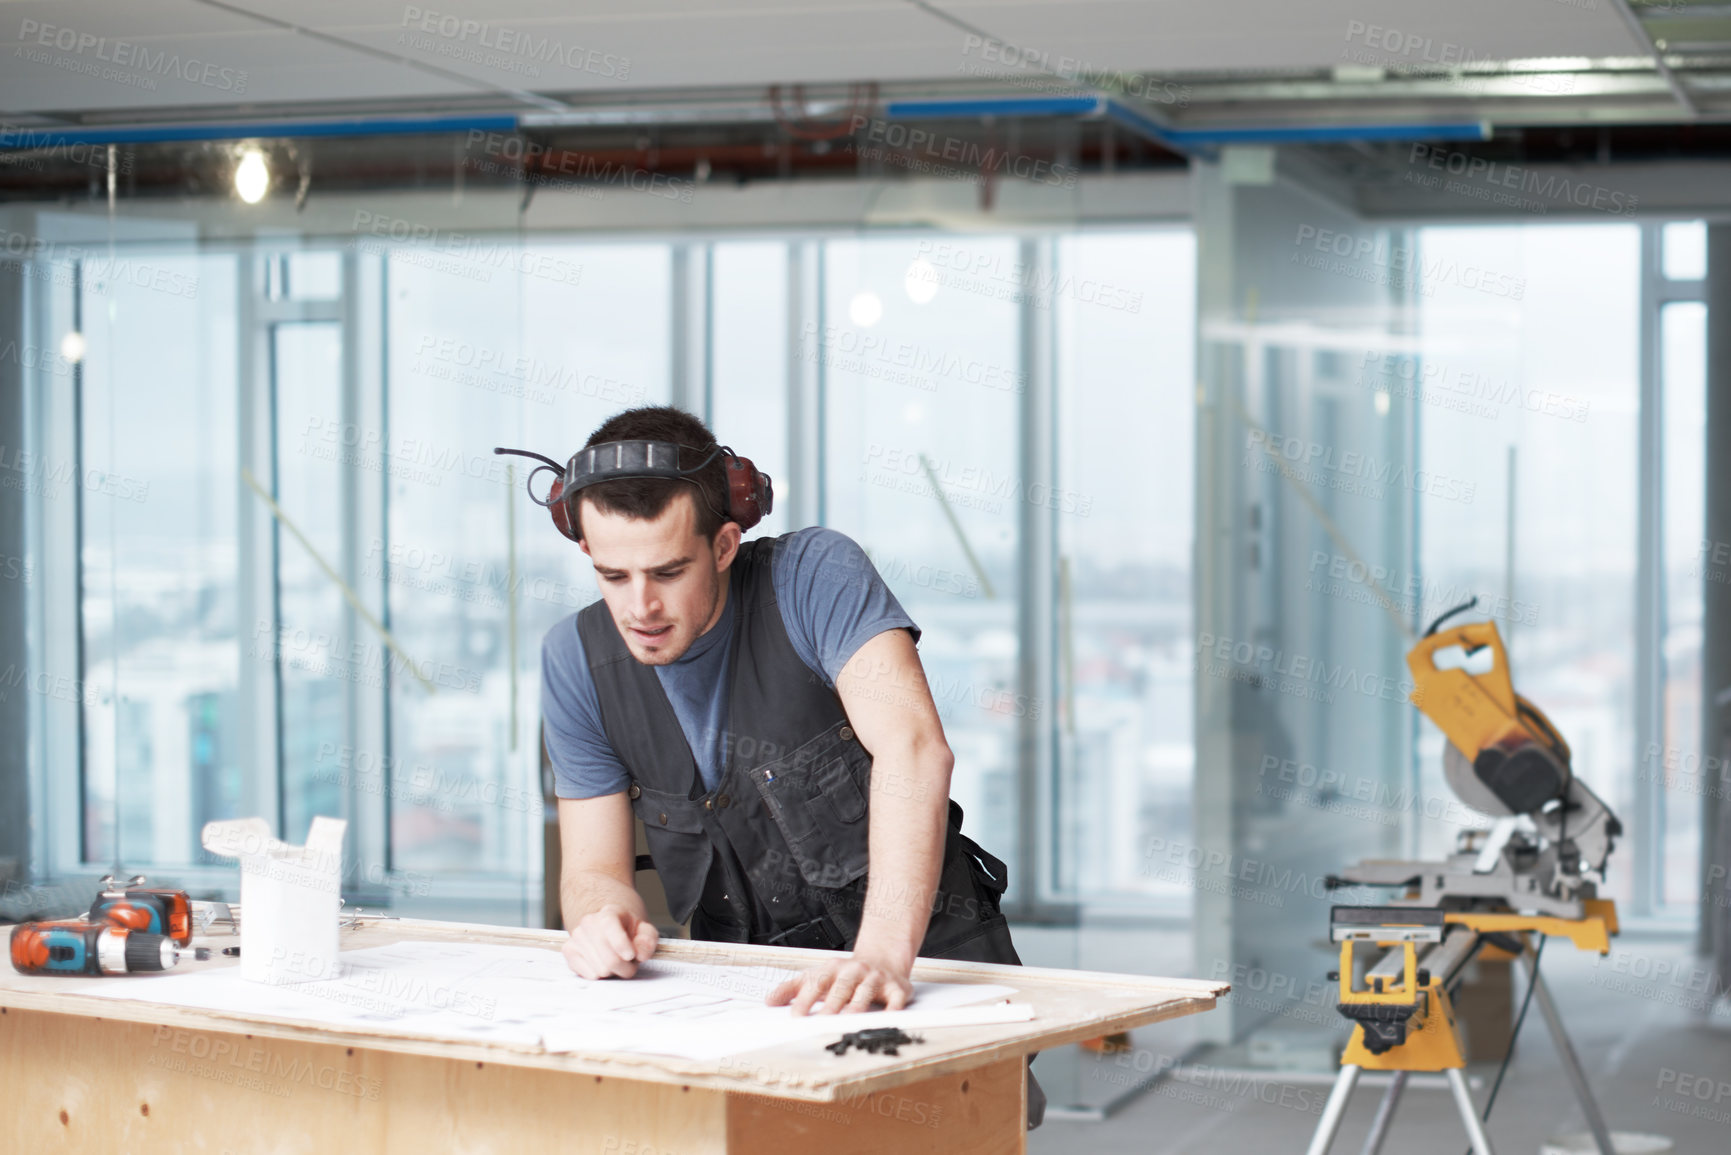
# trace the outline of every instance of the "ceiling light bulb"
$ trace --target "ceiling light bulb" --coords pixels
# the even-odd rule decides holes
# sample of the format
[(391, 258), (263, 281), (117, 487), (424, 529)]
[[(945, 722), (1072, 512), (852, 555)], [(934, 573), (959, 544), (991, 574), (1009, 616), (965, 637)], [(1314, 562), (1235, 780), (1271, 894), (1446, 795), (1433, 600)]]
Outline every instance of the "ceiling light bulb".
[(935, 296), (938, 290), (938, 276), (936, 268), (923, 258), (917, 258), (909, 265), (904, 278), (904, 288), (909, 299), (914, 303), (923, 305), (930, 302)]
[(247, 204), (257, 204), (262, 200), (269, 188), (271, 178), (263, 153), (255, 147), (243, 151), (234, 174), (234, 182), (237, 195)]
[(868, 290), (860, 292), (853, 297), (849, 309), (849, 316), (853, 323), (861, 328), (869, 328), (876, 324), (883, 316), (883, 303), (877, 294)]
[(64, 335), (60, 344), (60, 352), (63, 359), (72, 364), (79, 364), (85, 356), (87, 346), (86, 341), (82, 334), (76, 330), (71, 330)]

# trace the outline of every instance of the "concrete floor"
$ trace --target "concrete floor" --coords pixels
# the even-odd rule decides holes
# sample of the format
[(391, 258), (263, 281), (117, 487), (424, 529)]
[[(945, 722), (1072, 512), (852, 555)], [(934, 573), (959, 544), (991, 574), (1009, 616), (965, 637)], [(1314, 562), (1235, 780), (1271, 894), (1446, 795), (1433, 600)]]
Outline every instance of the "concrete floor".
[[(1670, 1136), (1678, 1153), (1731, 1153), (1731, 999), (1720, 997), (1707, 1013), (1713, 982), (1677, 939), (1643, 941), (1623, 936), (1604, 960), (1553, 942), (1542, 967), (1609, 1126), (1613, 1129)], [(1157, 1082), (1102, 1123), (1051, 1120), (1028, 1138), (1033, 1155), (1148, 1153), (1227, 1155), (1243, 1151), (1266, 1155), (1305, 1151), (1329, 1087), (1323, 1082), (1246, 1077), (1240, 1068), (1213, 1067), (1203, 1055), (1194, 1066)], [(1538, 1155), (1547, 1139), (1586, 1127), (1535, 1004), (1529, 1015), (1487, 1129), (1499, 1155)], [(1114, 1089), (1146, 1081), (1146, 1054), (1180, 1055), (1189, 1044), (1185, 1027), (1175, 1022), (1135, 1033), (1136, 1052), (1117, 1060), (1043, 1058), (1054, 1103), (1073, 1097), (1106, 1099)], [(1401, 1155), (1462, 1155), (1467, 1142), (1449, 1092), (1440, 1084), (1408, 1087), (1384, 1151)], [(1080, 965), (1155, 973), (1184, 974), (1189, 968), (1160, 957), (1182, 953), (1185, 935), (1142, 935), (1144, 966), (1108, 966), (1110, 934), (1082, 940)], [(1359, 1153), (1381, 1091), (1361, 1082), (1332, 1151)], [(1017, 931), (1026, 962), (1066, 965), (1061, 956), (1079, 948)], [(1468, 1074), (1483, 1081), (1474, 1096), (1481, 1108), (1496, 1067), (1476, 1064)]]

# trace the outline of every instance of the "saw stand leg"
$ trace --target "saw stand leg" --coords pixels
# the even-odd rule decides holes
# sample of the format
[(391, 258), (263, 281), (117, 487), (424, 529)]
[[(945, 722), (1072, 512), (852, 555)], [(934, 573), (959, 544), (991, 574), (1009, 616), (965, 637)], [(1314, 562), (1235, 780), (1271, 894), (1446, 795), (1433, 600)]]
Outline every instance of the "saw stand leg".
[(1458, 1109), (1475, 1155), (1493, 1155), (1493, 1150), (1473, 1101), (1462, 1068), (1449, 1068), (1445, 1072)]
[(1356, 1084), (1362, 1068), (1352, 1064), (1343, 1064), (1330, 1094), (1306, 1155), (1327, 1155), (1340, 1126), (1348, 1100)]
[[(1347, 1103), (1361, 1073), (1361, 1067), (1348, 1064), (1342, 1066), (1306, 1155), (1328, 1155), (1341, 1123)], [(1494, 1155), (1493, 1149), (1479, 1119), (1461, 1069), (1445, 1071), (1474, 1155)], [(1384, 1141), (1409, 1073), (1403, 1070), (1396, 1070), (1380, 1104), (1363, 1150), (1364, 1155), (1377, 1155)]]
[(1360, 1155), (1379, 1155), (1409, 1075), (1408, 1071), (1398, 1070), (1393, 1073), (1389, 1084), (1379, 1105)]
[(1538, 970), (1536, 955), (1531, 943), (1524, 941), (1522, 957), (1533, 992), (1553, 1040), (1560, 1061), (1568, 1078), (1601, 1155), (1615, 1155), (1613, 1143), (1547, 985)]

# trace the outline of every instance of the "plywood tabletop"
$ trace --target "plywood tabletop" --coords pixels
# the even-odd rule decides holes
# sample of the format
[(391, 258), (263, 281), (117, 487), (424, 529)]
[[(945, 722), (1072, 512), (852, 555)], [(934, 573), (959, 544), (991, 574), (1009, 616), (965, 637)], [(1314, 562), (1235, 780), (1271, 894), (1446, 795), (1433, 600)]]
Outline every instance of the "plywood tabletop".
[[(920, 959), (913, 973), (917, 980), (960, 983), (996, 983), (1017, 988), (1013, 1001), (1033, 1004), (1035, 1018), (1024, 1022), (923, 1029), (924, 1043), (903, 1048), (899, 1057), (851, 1052), (840, 1058), (822, 1049), (829, 1036), (772, 1046), (714, 1061), (611, 1052), (549, 1053), (539, 1047), (393, 1034), (388, 1027), (340, 1027), (308, 1021), (195, 1009), (87, 993), (94, 987), (112, 992), (116, 983), (149, 983), (152, 977), (70, 978), (22, 975), (8, 967), (0, 969), (0, 1017), (9, 1008), (152, 1024), (167, 1028), (319, 1042), (389, 1051), (823, 1102), (836, 1101), (1166, 1019), (1210, 1010), (1230, 986), (1207, 981)], [(408, 941), (444, 941), (558, 948), (564, 932), (402, 919), (366, 920), (342, 931), (341, 948), (349, 951)], [(655, 957), (723, 965), (797, 969), (835, 956), (831, 952), (665, 939)], [(237, 966), (238, 961), (213, 952), (211, 960), (182, 962), (174, 974)], [(869, 1015), (837, 1016), (836, 1035), (872, 1025)], [(239, 940), (218, 935), (207, 943), (217, 948)]]

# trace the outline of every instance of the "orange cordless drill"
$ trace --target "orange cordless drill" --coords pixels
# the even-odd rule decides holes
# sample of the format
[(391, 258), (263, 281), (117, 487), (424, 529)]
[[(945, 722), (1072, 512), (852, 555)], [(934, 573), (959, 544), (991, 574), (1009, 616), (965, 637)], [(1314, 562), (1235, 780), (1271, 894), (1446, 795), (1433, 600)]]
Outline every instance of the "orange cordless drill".
[(194, 932), (191, 901), (185, 890), (143, 887), (144, 876), (135, 876), (124, 884), (118, 884), (113, 875), (102, 878), (101, 891), (90, 907), (88, 918), (91, 924), (112, 926), (167, 937), (180, 947), (190, 946)]
[[(168, 936), (82, 920), (62, 920), (22, 923), (13, 928), (10, 941), (11, 962), (23, 974), (108, 975), (167, 970), (175, 965), (184, 954)], [(210, 957), (206, 947), (192, 952), (198, 960)]]

